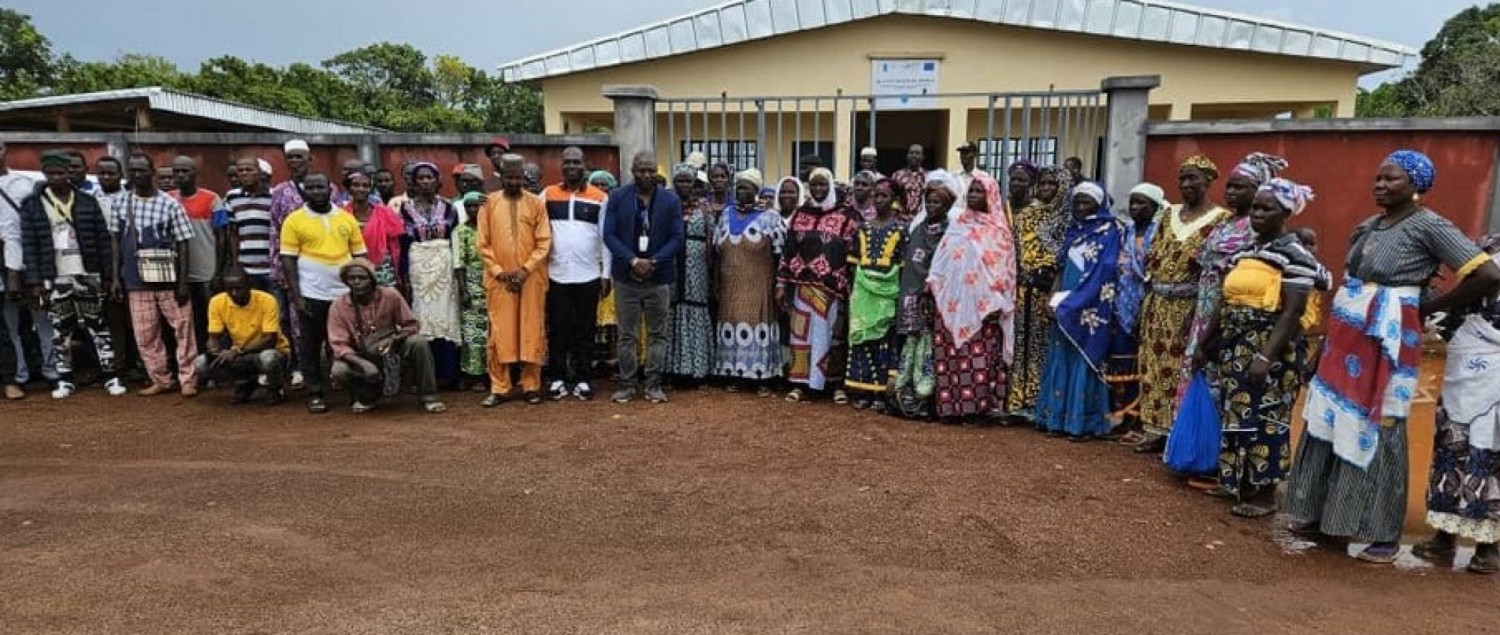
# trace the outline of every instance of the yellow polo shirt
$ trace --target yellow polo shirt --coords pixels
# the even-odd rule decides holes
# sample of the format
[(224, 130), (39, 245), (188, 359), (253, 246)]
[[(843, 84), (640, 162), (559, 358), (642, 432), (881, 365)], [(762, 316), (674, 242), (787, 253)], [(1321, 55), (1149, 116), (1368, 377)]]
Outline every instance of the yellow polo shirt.
[(227, 293), (220, 293), (210, 300), (208, 308), (208, 333), (211, 338), (227, 333), (232, 345), (242, 348), (268, 334), (273, 333), (277, 335), (276, 349), (284, 353), (289, 353), (290, 347), (285, 335), (280, 332), (279, 302), (270, 293), (252, 289), (249, 303), (242, 307), (234, 303)]

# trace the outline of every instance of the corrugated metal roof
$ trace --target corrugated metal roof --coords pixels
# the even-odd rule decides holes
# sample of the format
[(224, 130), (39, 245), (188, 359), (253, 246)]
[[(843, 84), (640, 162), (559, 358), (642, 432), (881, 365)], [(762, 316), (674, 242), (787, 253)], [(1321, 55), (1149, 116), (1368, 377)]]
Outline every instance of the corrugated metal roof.
[(1360, 64), (1369, 72), (1401, 66), (1416, 54), (1410, 47), (1360, 36), (1246, 15), (1155, 0), (733, 0), (717, 6), (549, 52), (501, 64), (505, 81), (521, 82), (681, 54), (886, 15), (898, 14), (944, 17), (1042, 29), (1175, 44), (1342, 61)]
[(161, 87), (143, 87), (97, 92), (41, 97), (0, 103), (0, 112), (6, 112), (104, 102), (146, 99), (153, 110), (299, 134), (324, 134), (385, 132), (379, 128), (332, 120), (302, 116)]

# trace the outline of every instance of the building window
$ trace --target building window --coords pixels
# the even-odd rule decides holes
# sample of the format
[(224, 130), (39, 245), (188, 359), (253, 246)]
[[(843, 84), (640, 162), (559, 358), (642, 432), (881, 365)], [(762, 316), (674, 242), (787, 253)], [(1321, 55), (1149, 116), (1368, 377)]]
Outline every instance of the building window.
[(710, 165), (721, 162), (727, 163), (735, 170), (741, 170), (758, 165), (758, 149), (756, 141), (726, 140), (694, 140), (680, 142), (680, 150), (679, 161), (685, 161), (687, 156), (694, 152), (702, 152)]
[(994, 174), (1005, 169), (1009, 165), (1001, 165), (1023, 158), (1030, 158), (1034, 163), (1043, 166), (1060, 164), (1061, 160), (1058, 156), (1058, 137), (1037, 137), (1025, 138), (1016, 137), (1008, 139), (978, 139), (978, 162), (981, 169)]

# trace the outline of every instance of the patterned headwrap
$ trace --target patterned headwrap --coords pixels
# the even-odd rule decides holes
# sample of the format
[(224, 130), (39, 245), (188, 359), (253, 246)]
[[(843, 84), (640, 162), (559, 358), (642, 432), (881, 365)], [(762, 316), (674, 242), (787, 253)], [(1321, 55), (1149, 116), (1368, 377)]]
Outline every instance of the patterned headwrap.
[(1407, 149), (1403, 149), (1394, 152), (1386, 158), (1385, 162), (1401, 168), (1409, 177), (1418, 193), (1425, 193), (1431, 190), (1434, 185), (1435, 177), (1435, 166), (1429, 157), (1418, 151)]
[(598, 170), (589, 174), (587, 181), (591, 184), (602, 182), (611, 189), (617, 187), (618, 183), (614, 175), (607, 171), (603, 170)]
[(881, 178), (879, 175), (872, 171), (866, 170), (862, 170), (855, 174), (851, 181), (851, 182), (863, 180), (870, 183), (872, 185)]
[(1290, 211), (1291, 215), (1295, 216), (1305, 211), (1307, 204), (1315, 198), (1312, 188), (1284, 178), (1276, 178), (1259, 187), (1259, 191), (1271, 193), (1282, 207)]
[(808, 178), (809, 185), (814, 178), (822, 177), (827, 180), (829, 186), (828, 193), (822, 201), (808, 199), (822, 210), (827, 211), (832, 210), (837, 204), (837, 192), (835, 186), (835, 181), (832, 172), (826, 168), (819, 167), (811, 171)]
[(693, 164), (686, 162), (675, 165), (672, 171), (672, 177), (674, 181), (677, 176), (684, 175), (684, 174), (695, 179), (699, 170)]
[(1035, 181), (1039, 175), (1039, 167), (1031, 160), (1026, 158), (1022, 158), (1015, 161), (1007, 168), (1006, 173), (1008, 174), (1018, 169), (1025, 172)]
[(1204, 173), (1209, 180), (1216, 180), (1220, 174), (1219, 169), (1213, 161), (1203, 154), (1194, 154), (1183, 161), (1179, 166), (1179, 170), (1190, 168), (1196, 169)]
[(1133, 188), (1130, 193), (1132, 195), (1140, 195), (1155, 203), (1157, 213), (1166, 208), (1169, 204), (1166, 199), (1164, 190), (1160, 186), (1150, 183), (1141, 183)]
[(1232, 170), (1232, 175), (1237, 175), (1245, 177), (1258, 186), (1266, 183), (1275, 178), (1289, 166), (1288, 162), (1281, 157), (1260, 152), (1255, 152), (1248, 155)]

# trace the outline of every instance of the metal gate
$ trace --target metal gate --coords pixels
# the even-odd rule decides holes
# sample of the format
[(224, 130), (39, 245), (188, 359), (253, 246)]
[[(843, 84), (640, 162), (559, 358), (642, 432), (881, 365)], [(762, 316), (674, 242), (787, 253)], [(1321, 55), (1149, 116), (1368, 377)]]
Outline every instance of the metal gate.
[[(1107, 120), (1105, 94), (1097, 90), (1051, 91), (1034, 92), (952, 93), (909, 95), (850, 95), (774, 96), (665, 98), (657, 101), (657, 154), (668, 163), (682, 162), (692, 151), (702, 152), (710, 163), (723, 162), (738, 170), (754, 165), (769, 179), (796, 173), (801, 156), (816, 155), (840, 177), (852, 173), (862, 147), (878, 147), (883, 167), (905, 163), (905, 143), (918, 137), (928, 153), (925, 167), (959, 166), (948, 140), (959, 138), (978, 146), (977, 166), (1004, 180), (1004, 168), (1020, 158), (1028, 158), (1041, 165), (1060, 164), (1070, 156), (1081, 160), (1086, 175), (1095, 176), (1103, 160), (1103, 140)], [(951, 134), (955, 125), (961, 127), (962, 135)]]

